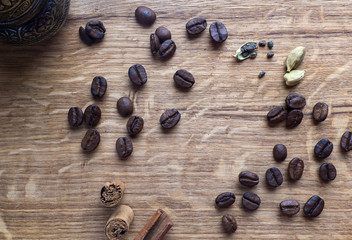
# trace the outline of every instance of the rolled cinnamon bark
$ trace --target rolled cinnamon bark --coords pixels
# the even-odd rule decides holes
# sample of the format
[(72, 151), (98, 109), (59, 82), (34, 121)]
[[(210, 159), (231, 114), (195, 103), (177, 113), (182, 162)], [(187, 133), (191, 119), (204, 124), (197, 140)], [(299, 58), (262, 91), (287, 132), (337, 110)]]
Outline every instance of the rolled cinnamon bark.
[(124, 193), (125, 188), (125, 184), (122, 181), (118, 180), (114, 180), (116, 181), (104, 183), (106, 184), (101, 188), (101, 200), (104, 206), (109, 207), (113, 207), (117, 205), (121, 199)]
[(119, 240), (128, 231), (129, 227), (132, 222), (134, 217), (134, 213), (132, 209), (129, 206), (125, 205), (119, 205), (109, 219), (106, 224), (105, 229), (105, 233), (106, 237), (110, 240)]

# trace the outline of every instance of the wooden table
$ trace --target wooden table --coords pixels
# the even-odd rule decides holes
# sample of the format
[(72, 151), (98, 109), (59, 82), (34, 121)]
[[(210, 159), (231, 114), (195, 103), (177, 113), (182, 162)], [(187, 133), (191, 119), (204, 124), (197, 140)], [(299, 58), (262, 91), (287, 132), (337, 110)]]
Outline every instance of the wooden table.
[[(352, 13), (350, 1), (253, 1), (143, 1), (85, 0), (72, 2), (69, 17), (63, 30), (51, 40), (31, 47), (0, 46), (0, 124), (0, 239), (104, 239), (104, 226), (112, 211), (103, 207), (99, 199), (99, 192), (105, 182), (117, 178), (125, 182), (127, 191), (121, 203), (130, 205), (135, 210), (135, 219), (125, 239), (133, 239), (156, 210), (160, 207), (170, 214), (175, 224), (164, 239), (352, 239), (352, 153), (344, 154), (339, 148), (341, 134), (351, 129)], [(98, 128), (102, 138), (98, 149), (92, 154), (83, 154), (79, 144), (87, 129), (84, 125), (72, 131), (67, 124), (67, 110), (73, 106), (85, 107), (93, 103), (100, 105), (103, 114)], [(116, 156), (115, 139), (126, 135), (126, 119), (117, 114), (116, 101), (123, 96), (129, 96), (134, 102), (135, 114), (143, 117), (145, 121), (143, 132), (133, 140), (134, 152), (128, 160), (122, 161)], [(283, 124), (271, 129), (267, 124), (266, 114), (272, 105), (283, 105), (288, 93), (303, 93), (307, 101), (301, 126), (288, 131)], [(196, 39), (188, 39), (184, 26), (188, 20), (199, 16), (206, 17), (208, 25), (217, 20), (224, 22), (229, 32), (229, 38), (219, 48), (212, 44), (207, 30)], [(297, 87), (285, 88), (283, 81), (283, 62), (289, 51), (299, 45), (307, 47), (306, 57), (300, 68), (308, 70), (305, 79)], [(152, 58), (149, 47), (149, 35), (161, 24), (170, 29), (178, 50), (172, 59), (165, 62)], [(325, 201), (325, 208), (322, 214), (314, 219), (304, 218), (303, 211), (291, 218), (281, 216), (278, 206), (282, 200), (295, 199), (303, 205), (313, 195), (320, 195)], [(240, 45), (248, 40), (274, 40), (275, 57), (269, 61), (266, 57), (267, 48), (260, 48), (256, 59), (237, 63), (232, 56)], [(93, 19), (102, 19), (107, 29), (106, 37), (102, 43), (87, 48), (78, 38), (78, 27)], [(159, 116), (166, 108), (178, 108), (182, 114), (182, 119), (176, 128), (169, 132), (163, 132), (159, 124)], [(151, 28), (144, 28), (137, 24), (134, 17), (135, 7), (144, 4), (157, 11), (157, 21)], [(142, 89), (133, 89), (127, 75), (128, 67), (137, 63), (144, 65), (148, 74), (148, 83)], [(175, 88), (172, 77), (175, 71), (184, 67), (195, 75), (196, 83), (188, 93)], [(295, 183), (289, 182), (286, 174), (288, 162), (294, 157), (300, 157), (306, 162), (303, 178)], [(102, 101), (93, 100), (90, 93), (91, 80), (97, 75), (105, 76), (109, 84), (107, 94)], [(312, 153), (315, 145), (321, 138), (329, 138), (335, 145), (332, 155), (324, 161), (315, 160)], [(284, 182), (281, 187), (271, 190), (267, 188), (264, 176), (268, 167), (279, 167), (284, 174)], [(263, 199), (260, 208), (254, 212), (246, 212), (241, 206), (241, 195), (247, 191), (254, 191)], [(339, 172), (336, 180), (328, 184), (320, 182), (317, 171), (322, 162), (333, 162)], [(261, 183), (253, 189), (242, 188), (238, 182), (238, 175), (243, 169), (258, 173)], [(312, 122), (311, 111), (317, 101), (325, 101), (330, 107), (328, 119), (317, 125)], [(215, 196), (226, 191), (233, 191), (238, 199), (229, 209), (219, 210), (214, 206)], [(229, 236), (222, 232), (221, 218), (224, 213), (234, 214), (238, 223), (238, 232)], [(272, 148), (277, 142), (288, 146), (288, 157), (283, 163), (276, 163), (272, 156)], [(257, 77), (260, 70), (267, 71), (263, 79)]]

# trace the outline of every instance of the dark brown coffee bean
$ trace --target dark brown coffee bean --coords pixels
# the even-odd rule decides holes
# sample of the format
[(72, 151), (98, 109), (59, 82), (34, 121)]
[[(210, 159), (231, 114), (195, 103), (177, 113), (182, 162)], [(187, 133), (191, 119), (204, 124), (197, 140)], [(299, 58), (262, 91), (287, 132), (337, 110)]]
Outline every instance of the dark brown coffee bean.
[(298, 201), (294, 200), (285, 200), (280, 203), (280, 210), (283, 214), (288, 216), (292, 216), (296, 214), (300, 211), (300, 205)]
[(298, 109), (294, 109), (289, 112), (286, 119), (286, 127), (291, 128), (293, 128), (299, 125), (301, 122), (304, 116), (302, 111)]
[(187, 22), (186, 27), (187, 33), (191, 35), (195, 35), (199, 34), (205, 30), (207, 26), (207, 22), (205, 18), (199, 17), (198, 18), (194, 18), (190, 20)]
[(93, 21), (89, 21), (86, 25), (86, 32), (89, 37), (94, 41), (92, 42), (98, 42), (102, 40), (104, 38), (106, 30), (102, 22), (97, 20), (91, 20)]
[(176, 85), (181, 88), (188, 88), (192, 87), (195, 82), (193, 75), (189, 72), (183, 69), (179, 70), (175, 73), (173, 78)]
[(285, 145), (281, 144), (278, 144), (274, 146), (273, 151), (273, 155), (275, 160), (279, 162), (281, 162), (285, 160), (287, 156), (287, 149)]
[(226, 233), (234, 233), (237, 229), (237, 223), (235, 217), (231, 215), (227, 214), (222, 217), (222, 224), (224, 229)]
[(261, 40), (261, 42), (260, 40), (258, 45), (261, 47), (265, 47), (266, 45), (266, 41), (265, 40)]
[(136, 135), (142, 131), (144, 125), (144, 121), (142, 117), (137, 116), (134, 116), (130, 117), (126, 125), (127, 130), (131, 136), (135, 136)]
[(152, 54), (156, 54), (159, 50), (160, 46), (160, 41), (157, 35), (153, 33), (150, 36), (150, 47)]
[(132, 151), (133, 151), (133, 147), (132, 142), (129, 137), (120, 137), (122, 138), (118, 138), (116, 142), (116, 149), (119, 156), (119, 157), (124, 158), (125, 158), (131, 155)]
[(224, 42), (227, 38), (228, 37), (228, 33), (226, 28), (223, 23), (219, 22), (215, 22), (211, 24), (209, 29), (210, 35), (213, 41), (217, 42), (215, 43), (220, 43)]
[(331, 163), (323, 163), (320, 168), (319, 171), (320, 178), (325, 181), (331, 181), (335, 179), (337, 174), (335, 166)]
[(117, 107), (119, 114), (120, 114), (124, 117), (131, 115), (133, 112), (133, 102), (127, 97), (121, 97), (117, 102)]
[(258, 74), (258, 78), (261, 78), (265, 76), (265, 72), (263, 71), (262, 71)]
[(141, 25), (148, 26), (152, 25), (155, 21), (156, 20), (156, 16), (155, 12), (151, 9), (147, 7), (143, 6), (139, 6), (135, 11), (135, 15), (136, 19)]
[(85, 109), (84, 114), (84, 120), (86, 124), (90, 127), (94, 127), (95, 126), (99, 123), (101, 116), (101, 111), (99, 107), (95, 105), (90, 105)]
[(138, 64), (134, 65), (129, 68), (128, 74), (131, 82), (138, 86), (140, 86), (144, 85), (147, 81), (147, 74), (145, 69), (142, 65)]
[(242, 201), (242, 206), (246, 209), (252, 211), (258, 209), (260, 205), (261, 201), (260, 197), (256, 194), (252, 192), (247, 192), (243, 194)]
[(78, 107), (71, 107), (68, 112), (68, 121), (70, 126), (73, 127), (77, 127), (81, 125), (83, 121), (83, 111)]
[(174, 54), (176, 50), (176, 45), (174, 41), (170, 39), (165, 41), (161, 44), (161, 45), (159, 49), (159, 54), (162, 59), (167, 59), (171, 58)]
[(324, 121), (327, 118), (328, 114), (328, 105), (325, 103), (319, 102), (317, 103), (316, 103), (313, 109), (313, 117), (315, 121), (320, 122)]
[(93, 41), (88, 35), (86, 31), (86, 29), (81, 26), (79, 29), (79, 35), (81, 39), (85, 44), (90, 45), (94, 42)]
[(177, 125), (181, 117), (181, 115), (177, 109), (168, 109), (161, 115), (160, 119), (160, 123), (163, 128), (168, 129), (172, 128)]
[(324, 200), (318, 196), (312, 196), (306, 203), (303, 210), (305, 215), (309, 217), (316, 217), (320, 215), (323, 210), (324, 206)]
[(281, 172), (278, 168), (272, 167), (274, 168), (269, 168), (266, 172), (266, 180), (268, 185), (272, 187), (276, 187), (280, 186), (283, 182), (283, 178)]
[(217, 207), (221, 208), (225, 208), (231, 206), (235, 201), (235, 195), (233, 193), (229, 192), (225, 192), (217, 196), (216, 200), (215, 198), (215, 203)]
[(82, 138), (81, 146), (82, 150), (86, 152), (90, 152), (96, 149), (100, 142), (100, 135), (98, 131), (94, 129), (89, 129), (86, 133), (83, 139)]
[(291, 180), (298, 180), (302, 177), (304, 169), (304, 164), (303, 160), (302, 160), (298, 158), (293, 158), (290, 162), (288, 166), (288, 174)]
[(342, 149), (346, 152), (350, 151), (352, 148), (352, 132), (348, 131), (347, 131), (342, 135), (340, 145)]
[(274, 56), (274, 52), (273, 51), (269, 51), (267, 54), (267, 58), (272, 58)]
[(274, 45), (273, 41), (269, 41), (268, 44), (267, 44), (269, 49), (272, 49)]
[(268, 112), (267, 117), (268, 120), (270, 124), (276, 124), (285, 120), (287, 116), (287, 111), (281, 106), (274, 106), (274, 108), (273, 108)]
[(314, 151), (315, 156), (321, 159), (327, 158), (331, 153), (333, 150), (333, 143), (331, 142), (327, 139), (321, 139), (316, 145)]
[(105, 78), (100, 76), (96, 76), (93, 80), (91, 86), (91, 93), (93, 97), (102, 98), (105, 94), (107, 87), (107, 82)]
[(161, 44), (162, 43), (167, 40), (171, 39), (171, 32), (165, 27), (161, 26), (156, 29), (155, 33), (158, 37)]
[(286, 102), (287, 108), (292, 109), (302, 109), (306, 105), (306, 101), (304, 97), (302, 95), (296, 94), (291, 94), (286, 97)]
[(243, 185), (248, 187), (252, 187), (258, 184), (259, 183), (259, 179), (258, 175), (252, 172), (248, 171), (242, 171), (239, 175), (239, 182)]

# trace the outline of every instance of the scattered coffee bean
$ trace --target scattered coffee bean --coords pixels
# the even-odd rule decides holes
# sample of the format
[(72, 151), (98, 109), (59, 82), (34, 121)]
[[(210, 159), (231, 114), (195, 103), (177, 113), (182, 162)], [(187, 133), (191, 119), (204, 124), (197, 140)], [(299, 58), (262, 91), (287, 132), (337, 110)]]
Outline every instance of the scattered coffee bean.
[(312, 196), (306, 203), (303, 210), (305, 215), (309, 217), (316, 217), (320, 215), (323, 210), (324, 206), (324, 200), (318, 196), (314, 195), (316, 196)]
[(96, 149), (100, 142), (100, 135), (98, 131), (94, 129), (89, 129), (86, 133), (83, 139), (82, 138), (81, 147), (85, 152), (90, 152)]
[(272, 187), (276, 187), (280, 186), (283, 182), (283, 178), (281, 172), (278, 168), (272, 167), (274, 168), (269, 168), (266, 172), (266, 180), (268, 185)]
[(105, 78), (100, 76), (95, 76), (93, 80), (91, 86), (91, 93), (93, 97), (102, 98), (105, 94), (107, 87), (107, 82)]
[(327, 158), (331, 153), (333, 150), (333, 143), (331, 142), (327, 139), (321, 139), (316, 145), (314, 151), (315, 156), (321, 159)]
[(327, 118), (328, 114), (328, 105), (325, 103), (319, 102), (314, 106), (313, 111), (313, 117), (315, 121), (320, 122), (324, 121)]
[(292, 109), (302, 109), (306, 105), (306, 101), (304, 97), (301, 95), (295, 93), (287, 96), (285, 101), (286, 103), (287, 108)]
[(293, 128), (299, 125), (301, 122), (304, 116), (302, 111), (298, 109), (295, 109), (291, 111), (287, 114), (286, 123), (286, 127), (291, 128)]
[(239, 175), (239, 182), (243, 185), (248, 187), (252, 187), (258, 184), (259, 183), (259, 179), (258, 175), (252, 172), (248, 171), (242, 171)]
[(231, 215), (227, 214), (222, 217), (222, 224), (224, 229), (226, 233), (234, 233), (237, 229), (237, 223), (235, 217)]
[(323, 163), (320, 168), (319, 171), (320, 178), (325, 181), (331, 181), (335, 179), (337, 174), (335, 166), (331, 163)]
[(174, 54), (176, 50), (176, 45), (174, 41), (169, 39), (162, 43), (159, 49), (159, 54), (161, 58), (166, 60), (167, 59), (171, 58)]
[(103, 23), (101, 21), (95, 20), (91, 20), (93, 21), (89, 21), (86, 25), (86, 27), (85, 29), (87, 34), (93, 41), (94, 42), (98, 42), (102, 40), (104, 38), (106, 30)]
[(160, 45), (160, 41), (157, 35), (153, 33), (150, 36), (150, 48), (153, 55), (157, 53), (159, 51)]
[(258, 78), (260, 78), (264, 77), (266, 73), (263, 71), (261, 71), (258, 76)]
[(275, 160), (279, 162), (281, 162), (285, 160), (287, 156), (287, 149), (285, 145), (281, 144), (278, 144), (274, 146), (273, 151), (273, 155)]
[(173, 128), (179, 121), (181, 117), (181, 115), (177, 109), (168, 109), (161, 115), (160, 119), (160, 123), (162, 127), (166, 129)]
[(175, 73), (173, 78), (176, 85), (181, 88), (188, 88), (192, 87), (195, 82), (193, 75), (189, 72), (183, 69), (179, 70)]
[(84, 114), (84, 120), (86, 124), (90, 127), (94, 127), (95, 126), (99, 123), (101, 116), (101, 112), (100, 108), (96, 105), (90, 105), (85, 109)]
[(171, 39), (171, 32), (165, 27), (161, 26), (156, 29), (155, 33), (158, 37), (161, 44), (162, 43), (167, 40)]
[(272, 58), (274, 56), (274, 52), (273, 51), (269, 51), (267, 54), (267, 58)]
[(213, 41), (217, 42), (215, 43), (220, 43), (224, 42), (227, 38), (228, 37), (228, 33), (226, 28), (223, 23), (219, 22), (215, 22), (211, 24), (209, 29), (210, 35)]
[(267, 118), (270, 124), (276, 124), (280, 122), (281, 122), (286, 119), (287, 115), (287, 111), (281, 106), (274, 106), (274, 108), (269, 111), (267, 115)]
[(266, 45), (266, 41), (265, 40), (261, 40), (261, 42), (260, 40), (258, 45), (261, 47), (265, 47)]
[(119, 157), (124, 158), (125, 158), (131, 155), (132, 151), (133, 151), (133, 147), (132, 142), (129, 137), (120, 137), (122, 138), (118, 138), (116, 142), (116, 149), (119, 156)]
[(195, 35), (199, 34), (205, 30), (207, 26), (207, 22), (205, 18), (199, 17), (198, 18), (194, 18), (188, 21), (186, 25), (186, 29), (189, 35)]
[(156, 20), (156, 16), (155, 12), (151, 9), (147, 7), (143, 6), (139, 6), (135, 11), (135, 16), (137, 21), (142, 25), (148, 26), (152, 25), (155, 21)]
[(298, 158), (293, 158), (290, 162), (288, 166), (288, 174), (291, 180), (298, 180), (302, 177), (304, 169), (304, 164), (303, 160), (302, 160)]
[(131, 82), (138, 86), (140, 86), (144, 85), (147, 81), (147, 74), (145, 69), (142, 65), (138, 64), (134, 65), (129, 68), (128, 74)]
[(77, 127), (81, 125), (83, 121), (83, 111), (78, 107), (71, 107), (68, 112), (68, 121), (70, 126), (73, 127)]
[(288, 216), (292, 216), (296, 214), (300, 211), (300, 205), (298, 201), (294, 200), (285, 200), (280, 203), (280, 210), (283, 214)]
[(133, 112), (133, 102), (127, 97), (121, 97), (117, 102), (117, 107), (119, 114), (123, 116), (124, 117), (131, 115)]
[(352, 148), (352, 132), (348, 131), (347, 131), (342, 135), (340, 145), (342, 149), (346, 152), (350, 151)]
[(135, 136), (142, 131), (144, 125), (144, 121), (142, 117), (137, 116), (133, 116), (131, 117), (130, 117), (126, 125), (127, 130), (131, 136)]
[(273, 41), (269, 41), (267, 44), (269, 49), (272, 49), (274, 45)]
[(221, 208), (225, 208), (231, 206), (235, 201), (235, 195), (233, 193), (229, 192), (224, 192), (226, 193), (219, 194), (215, 200), (215, 203), (217, 207)]
[(247, 192), (243, 194), (242, 201), (242, 205), (245, 209), (253, 211), (254, 210), (258, 209), (260, 205), (261, 201), (260, 197), (256, 194), (252, 192)]
[(88, 35), (86, 31), (86, 29), (81, 26), (79, 29), (79, 35), (81, 39), (85, 44), (90, 45), (94, 42), (93, 41)]

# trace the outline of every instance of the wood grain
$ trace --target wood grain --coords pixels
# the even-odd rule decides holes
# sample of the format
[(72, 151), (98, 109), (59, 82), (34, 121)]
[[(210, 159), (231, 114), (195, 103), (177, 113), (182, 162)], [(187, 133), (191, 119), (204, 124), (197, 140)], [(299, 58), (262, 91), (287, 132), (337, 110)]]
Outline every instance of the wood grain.
[[(72, 2), (68, 20), (62, 31), (51, 40), (31, 47), (12, 47), (0, 45), (0, 54), (0, 239), (104, 239), (104, 226), (113, 210), (102, 207), (99, 197), (99, 191), (105, 182), (118, 178), (126, 184), (125, 195), (121, 202), (134, 208), (135, 218), (125, 239), (133, 239), (158, 208), (164, 209), (172, 218), (174, 225), (164, 239), (351, 239), (352, 233), (352, 153), (343, 154), (339, 147), (340, 138), (346, 130), (351, 130), (352, 56), (352, 8), (350, 1), (260, 1), (256, 0), (238, 1), (144, 1), (82, 0)], [(91, 103), (97, 103), (102, 109), (102, 120), (98, 126), (102, 139), (96, 151), (91, 154), (81, 153), (80, 142), (86, 130), (85, 125), (73, 131), (67, 125), (67, 110), (74, 105), (83, 109)], [(135, 114), (144, 117), (145, 127), (141, 134), (133, 140), (134, 152), (127, 161), (119, 160), (115, 148), (116, 139), (126, 135), (126, 119), (119, 116), (116, 109), (116, 100), (123, 96), (131, 97), (135, 105)], [(283, 104), (286, 96), (295, 92), (303, 94), (307, 100), (304, 119), (299, 127), (288, 131), (281, 125), (275, 128), (269, 128), (264, 118), (271, 105)], [(184, 26), (188, 20), (199, 16), (205, 17), (209, 24), (217, 20), (222, 21), (229, 31), (229, 38), (218, 48), (211, 43), (207, 30), (196, 39), (188, 39)], [(283, 61), (291, 49), (300, 45), (307, 47), (307, 55), (300, 69), (307, 69), (305, 80), (295, 88), (285, 88), (283, 80)], [(319, 217), (313, 220), (305, 218), (302, 212), (291, 218), (280, 216), (279, 203), (283, 200), (296, 198), (302, 205), (315, 193), (325, 200), (325, 209)], [(152, 58), (149, 47), (149, 35), (161, 24), (170, 29), (177, 48), (175, 56), (166, 63)], [(294, 157), (303, 158), (306, 167), (302, 179), (295, 183), (288, 182), (286, 173), (281, 187), (271, 190), (266, 187), (264, 176), (266, 169), (275, 166), (286, 172), (288, 161)], [(260, 184), (253, 189), (262, 199), (261, 207), (251, 214), (241, 208), (241, 195), (249, 190), (240, 186), (236, 177), (243, 170), (255, 171), (260, 177)], [(270, 60), (266, 59), (267, 49), (260, 49), (257, 59), (237, 63), (232, 56), (237, 48), (247, 40), (274, 40), (275, 57)], [(93, 19), (101, 19), (105, 24), (108, 33), (102, 43), (87, 48), (78, 38), (78, 27)], [(158, 118), (166, 108), (178, 108), (183, 116), (177, 127), (168, 133), (161, 131)], [(126, 70), (135, 63), (144, 65), (150, 78), (142, 89), (132, 89)], [(137, 24), (134, 17), (134, 9), (140, 5), (147, 5), (157, 12), (157, 21), (151, 28), (144, 28)], [(197, 82), (189, 92), (180, 91), (174, 87), (172, 76), (181, 67), (193, 73)], [(108, 92), (102, 101), (95, 101), (90, 94), (90, 84), (95, 75), (102, 75), (108, 79)], [(335, 145), (333, 155), (321, 162), (313, 158), (313, 147), (321, 138), (329, 138)], [(338, 176), (333, 182), (326, 184), (319, 181), (317, 170), (322, 162), (332, 162), (337, 168)], [(314, 125), (311, 115), (312, 108), (318, 100), (329, 104), (330, 112), (326, 122)], [(233, 191), (238, 199), (230, 209), (219, 210), (214, 207), (214, 198), (223, 191)], [(230, 236), (225, 234), (221, 226), (221, 216), (226, 213), (235, 214), (238, 224), (237, 232)], [(272, 149), (277, 142), (288, 146), (288, 159), (282, 163), (273, 162)], [(259, 80), (256, 75), (263, 69), (267, 75)]]

